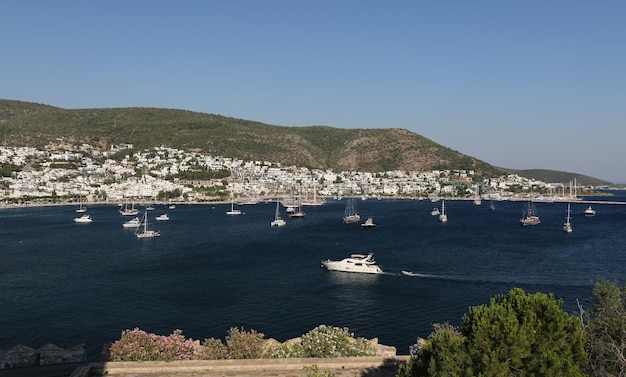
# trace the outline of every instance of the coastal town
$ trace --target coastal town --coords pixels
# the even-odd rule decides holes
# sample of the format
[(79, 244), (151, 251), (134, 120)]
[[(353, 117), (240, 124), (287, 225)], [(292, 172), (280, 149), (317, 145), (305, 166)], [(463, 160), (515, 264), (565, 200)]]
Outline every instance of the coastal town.
[(283, 166), (279, 163), (266, 161), (247, 161), (180, 150), (163, 146), (141, 151), (134, 150), (131, 144), (114, 145), (107, 150), (101, 150), (87, 144), (76, 146), (60, 141), (57, 145), (49, 145), (43, 150), (30, 147), (0, 147), (0, 165), (4, 168), (0, 183), (0, 201), (4, 206), (13, 205), (78, 202), (119, 203), (125, 201), (163, 201), (189, 203), (236, 201), (241, 204), (250, 204), (264, 198), (297, 197), (311, 202), (325, 197), (400, 198), (422, 199), (442, 197), (456, 199), (481, 197), (492, 200), (502, 200), (526, 197), (532, 192), (536, 195), (544, 195), (552, 200), (563, 200), (577, 195), (572, 182), (550, 183), (528, 179), (512, 174), (495, 177), (482, 177), (473, 170), (439, 170), (424, 172), (392, 171), (373, 173), (368, 172), (319, 170), (293, 166)]

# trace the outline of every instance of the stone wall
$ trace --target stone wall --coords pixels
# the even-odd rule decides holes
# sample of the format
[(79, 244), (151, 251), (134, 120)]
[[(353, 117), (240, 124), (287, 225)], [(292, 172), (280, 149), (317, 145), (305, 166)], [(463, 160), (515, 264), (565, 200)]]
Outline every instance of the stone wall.
[(47, 344), (38, 349), (34, 349), (23, 345), (18, 345), (9, 349), (0, 351), (0, 370), (21, 367), (29, 367), (68, 363), (77, 363), (86, 362), (86, 352), (83, 344), (64, 349), (53, 344)]

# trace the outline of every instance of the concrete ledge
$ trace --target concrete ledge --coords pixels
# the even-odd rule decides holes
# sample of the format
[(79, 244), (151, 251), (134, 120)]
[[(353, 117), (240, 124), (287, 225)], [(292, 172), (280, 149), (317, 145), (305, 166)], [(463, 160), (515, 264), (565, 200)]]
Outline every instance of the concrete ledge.
[(113, 362), (93, 363), (87, 368), (77, 369), (71, 377), (106, 376), (191, 376), (212, 376), (261, 375), (275, 376), (288, 375), (293, 376), (304, 375), (303, 367), (309, 365), (316, 365), (320, 371), (339, 371), (356, 373), (352, 375), (362, 375), (361, 372), (377, 370), (390, 372), (378, 375), (388, 375), (393, 376), (399, 365), (408, 361), (411, 356), (402, 356), (388, 357), (374, 356), (371, 357), (317, 358), (256, 359), (228, 360), (199, 360), (166, 362), (160, 361), (138, 362)]

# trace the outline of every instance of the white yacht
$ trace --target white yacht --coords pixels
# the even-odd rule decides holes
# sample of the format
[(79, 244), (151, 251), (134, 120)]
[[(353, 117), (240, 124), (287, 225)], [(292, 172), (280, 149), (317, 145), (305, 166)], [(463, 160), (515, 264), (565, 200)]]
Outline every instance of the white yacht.
[(382, 274), (383, 270), (375, 263), (373, 252), (366, 255), (362, 254), (352, 254), (350, 257), (337, 261), (326, 260), (321, 262), (321, 265), (330, 271), (337, 271), (361, 273), (376, 274)]
[(140, 217), (134, 217), (134, 218), (130, 220), (123, 223), (122, 226), (125, 228), (137, 228), (140, 226), (141, 222), (142, 221), (138, 218)]
[(364, 223), (361, 223), (361, 228), (371, 228), (376, 227), (376, 225), (373, 221), (373, 217), (371, 214)]
[(158, 221), (167, 221), (169, 220), (169, 216), (165, 213), (160, 215), (155, 218)]
[(88, 223), (92, 222), (90, 215), (83, 215), (83, 216), (75, 218), (74, 219), (75, 222), (80, 223)]

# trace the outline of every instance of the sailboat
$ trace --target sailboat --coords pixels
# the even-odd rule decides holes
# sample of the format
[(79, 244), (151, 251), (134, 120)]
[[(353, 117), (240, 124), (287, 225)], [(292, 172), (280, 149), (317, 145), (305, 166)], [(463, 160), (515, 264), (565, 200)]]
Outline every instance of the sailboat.
[(128, 203), (129, 202), (125, 202), (125, 204), (124, 208), (119, 211), (123, 216), (135, 216), (140, 212), (134, 206), (134, 201), (129, 208)]
[(474, 199), (473, 204), (477, 206), (480, 206), (482, 202), (481, 199), (479, 192), (479, 187), (477, 186), (475, 190), (475, 195)]
[(231, 196), (231, 207), (230, 211), (227, 211), (226, 214), (229, 215), (240, 215), (241, 213), (242, 212), (238, 209), (235, 209), (234, 206), (234, 198), (235, 197)]
[(301, 203), (302, 206), (319, 206), (325, 203), (326, 202), (322, 199), (317, 198), (316, 181), (314, 181), (313, 184), (313, 200), (308, 200), (307, 196)]
[(440, 222), (444, 222), (444, 223), (448, 221), (447, 215), (445, 212), (445, 200), (442, 200), (441, 213), (440, 211), (439, 220)]
[(83, 205), (82, 200), (79, 204), (79, 208), (77, 209), (76, 210), (77, 213), (83, 213), (87, 211), (87, 208), (84, 206)]
[(138, 239), (139, 238), (148, 238), (159, 237), (161, 232), (150, 229), (149, 230), (147, 211), (145, 211), (144, 214), (143, 219), (141, 223), (142, 226), (138, 227), (135, 233)]
[(360, 220), (360, 215), (358, 214), (356, 201), (355, 200), (353, 195), (348, 201), (344, 212), (343, 221), (346, 224), (359, 222)]
[(567, 233), (571, 233), (573, 231), (570, 220), (571, 209), (570, 208), (570, 203), (568, 203), (566, 220), (563, 226), (562, 230)]
[(275, 218), (274, 219), (271, 223), (271, 226), (274, 227), (278, 227), (286, 225), (286, 221), (280, 217), (279, 206), (280, 201), (277, 199), (276, 204)]
[(535, 205), (530, 197), (526, 205), (523, 216), (520, 221), (523, 226), (531, 226), (536, 225), (540, 223), (540, 219), (537, 213)]

